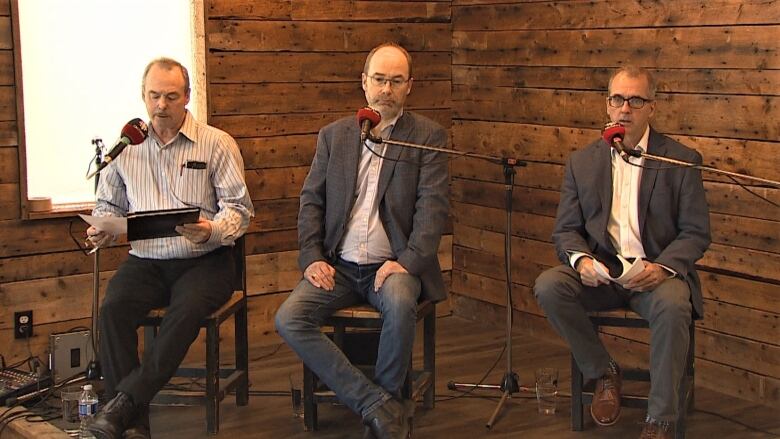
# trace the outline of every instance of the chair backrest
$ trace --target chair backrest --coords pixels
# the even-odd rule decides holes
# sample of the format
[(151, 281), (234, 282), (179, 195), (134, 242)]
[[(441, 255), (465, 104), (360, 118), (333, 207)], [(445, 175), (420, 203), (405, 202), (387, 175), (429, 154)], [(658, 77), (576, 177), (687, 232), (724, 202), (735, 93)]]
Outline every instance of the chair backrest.
[(243, 235), (235, 240), (231, 253), (235, 263), (235, 276), (233, 282), (234, 291), (238, 291), (238, 290), (246, 292), (246, 274), (245, 251), (245, 236)]

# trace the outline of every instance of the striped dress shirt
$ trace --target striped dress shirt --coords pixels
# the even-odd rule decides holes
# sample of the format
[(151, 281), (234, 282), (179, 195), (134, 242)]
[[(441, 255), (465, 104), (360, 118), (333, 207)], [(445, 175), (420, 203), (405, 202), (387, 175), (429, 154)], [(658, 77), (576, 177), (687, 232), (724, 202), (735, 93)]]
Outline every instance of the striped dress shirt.
[(158, 259), (185, 259), (203, 255), (221, 246), (230, 245), (245, 232), (254, 213), (254, 208), (245, 182), (243, 161), (236, 141), (226, 132), (196, 121), (188, 111), (180, 131), (169, 143), (163, 144), (151, 128), (148, 138), (141, 144), (129, 147), (101, 172), (93, 216), (125, 216), (131, 212), (192, 207), (200, 207), (200, 216), (211, 223), (211, 235), (205, 243), (194, 243), (181, 236), (132, 241), (130, 254), (141, 258)]

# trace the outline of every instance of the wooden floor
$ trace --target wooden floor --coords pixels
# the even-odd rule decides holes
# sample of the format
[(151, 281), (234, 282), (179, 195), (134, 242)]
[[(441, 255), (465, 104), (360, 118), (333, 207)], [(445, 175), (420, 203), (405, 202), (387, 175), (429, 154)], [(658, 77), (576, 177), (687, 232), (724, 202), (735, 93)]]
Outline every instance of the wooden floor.
[[(641, 429), (642, 410), (625, 409), (618, 424), (607, 428), (595, 427), (589, 418), (584, 432), (570, 432), (569, 427), (570, 401), (565, 397), (559, 399), (558, 412), (552, 416), (537, 415), (535, 400), (525, 393), (518, 394), (508, 402), (493, 429), (489, 431), (484, 426), (497, 404), (496, 393), (482, 391), (483, 398), (472, 396), (449, 400), (444, 399), (455, 394), (446, 389), (447, 381), (472, 382), (479, 380), (495, 361), (504, 345), (504, 330), (499, 326), (476, 323), (457, 317), (449, 316), (438, 319), (437, 354), (437, 403), (435, 409), (426, 411), (419, 405), (415, 417), (414, 438), (470, 439), (475, 437), (496, 438), (637, 438)], [(204, 408), (198, 407), (152, 407), (152, 429), (154, 439), (211, 437), (236, 439), (241, 438), (350, 439), (362, 437), (361, 419), (342, 406), (320, 406), (319, 415), (320, 429), (315, 432), (304, 432), (302, 418), (295, 416), (290, 396), (252, 396), (248, 407), (236, 407), (231, 399), (223, 402), (220, 432), (216, 437), (205, 434)], [(731, 439), (780, 437), (780, 416), (777, 410), (753, 404), (704, 389), (696, 388), (696, 410), (689, 417), (688, 438)], [(299, 359), (282, 345), (276, 353), (272, 347), (252, 352), (252, 391), (289, 391), (292, 385), (301, 388), (302, 374)], [(514, 370), (519, 375), (521, 387), (532, 381), (535, 368), (544, 366), (559, 368), (562, 391), (568, 393), (570, 380), (568, 351), (561, 347), (515, 334), (513, 354)], [(503, 375), (507, 362), (503, 358), (485, 382), (497, 383)], [(765, 431), (752, 430), (745, 425)]]

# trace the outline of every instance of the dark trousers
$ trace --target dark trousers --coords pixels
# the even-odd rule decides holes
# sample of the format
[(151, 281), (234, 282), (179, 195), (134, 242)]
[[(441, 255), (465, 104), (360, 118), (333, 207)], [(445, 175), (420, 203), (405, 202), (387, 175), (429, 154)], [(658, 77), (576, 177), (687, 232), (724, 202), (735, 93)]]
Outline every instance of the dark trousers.
[[(106, 295), (101, 308), (99, 321), (100, 337), (100, 354), (107, 395), (110, 399), (119, 391), (130, 395), (136, 404), (147, 404), (176, 372), (188, 349), (199, 333), (201, 321), (227, 301), (232, 294), (235, 265), (228, 247), (223, 247), (206, 255), (191, 259), (156, 260), (140, 258), (130, 255), (127, 261), (120, 266), (108, 285)], [(160, 307), (168, 307), (159, 329), (159, 334), (153, 343), (144, 347), (143, 361), (139, 361), (137, 330), (142, 320), (151, 310)]]
[(536, 279), (534, 293), (548, 320), (554, 328), (568, 343), (576, 360), (586, 379), (595, 379), (601, 377), (609, 367), (610, 356), (587, 316), (587, 311), (607, 310), (627, 306), (647, 320), (650, 328), (650, 364), (651, 386), (648, 403), (648, 415), (659, 421), (676, 421), (680, 409), (678, 391), (685, 371), (686, 357), (689, 341), (689, 327), (692, 317), (692, 306), (690, 302), (690, 291), (686, 283), (678, 278), (667, 279), (651, 292), (631, 292), (613, 284), (596, 287), (587, 287), (582, 284), (578, 273), (568, 266), (561, 265), (547, 270)]

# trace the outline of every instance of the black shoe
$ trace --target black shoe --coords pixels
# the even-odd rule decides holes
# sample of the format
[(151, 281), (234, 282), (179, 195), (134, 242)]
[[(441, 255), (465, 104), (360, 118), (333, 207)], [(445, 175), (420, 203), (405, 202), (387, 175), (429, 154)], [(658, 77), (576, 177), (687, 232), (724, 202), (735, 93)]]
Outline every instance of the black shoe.
[(149, 416), (149, 405), (143, 405), (138, 408), (138, 414), (135, 420), (123, 434), (123, 439), (151, 439)]
[(367, 415), (363, 420), (364, 424), (369, 427), (370, 431), (376, 439), (407, 439), (410, 435), (410, 425), (414, 410), (414, 402), (409, 400), (401, 402), (395, 399), (390, 399)]
[(86, 429), (97, 439), (121, 439), (123, 434), (126, 429), (135, 419), (137, 415), (137, 409), (129, 395), (120, 392), (99, 411), (91, 425)]

